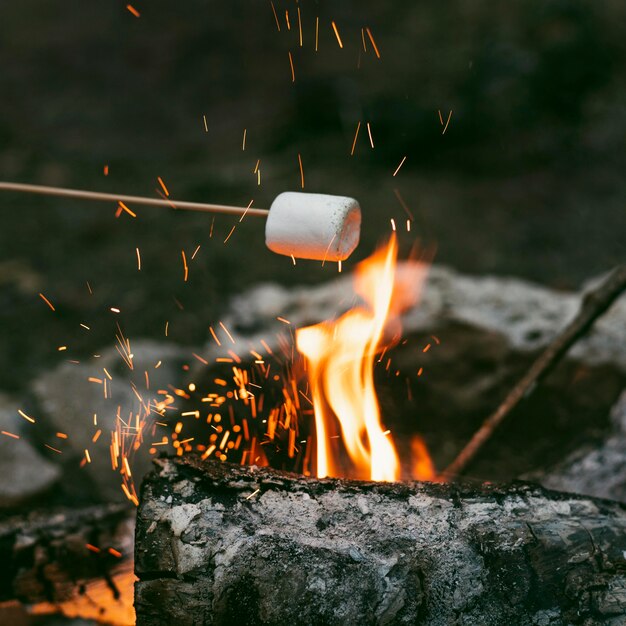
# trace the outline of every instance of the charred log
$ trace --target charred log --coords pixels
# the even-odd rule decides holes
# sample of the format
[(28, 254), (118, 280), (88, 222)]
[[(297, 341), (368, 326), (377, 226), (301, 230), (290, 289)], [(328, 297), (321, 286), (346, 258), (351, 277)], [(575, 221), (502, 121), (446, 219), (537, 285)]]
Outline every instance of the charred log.
[(0, 601), (17, 600), (29, 604), (41, 603), (58, 604), (72, 600), (82, 593), (89, 581), (98, 580), (109, 589), (111, 602), (118, 599), (122, 593), (115, 583), (116, 574), (128, 568), (132, 560), (133, 523), (134, 511), (123, 505), (105, 505), (78, 510), (70, 509), (52, 512), (36, 512), (27, 516), (13, 516), (0, 521)]
[(457, 624), (485, 626), (507, 624), (623, 624), (626, 616), (626, 507), (614, 502), (549, 491), (530, 484), (482, 485), (411, 483), (372, 483), (333, 479), (318, 480), (274, 471), (201, 461), (190, 457), (156, 460), (157, 469), (144, 481), (137, 523), (135, 601), (138, 626), (174, 624)]

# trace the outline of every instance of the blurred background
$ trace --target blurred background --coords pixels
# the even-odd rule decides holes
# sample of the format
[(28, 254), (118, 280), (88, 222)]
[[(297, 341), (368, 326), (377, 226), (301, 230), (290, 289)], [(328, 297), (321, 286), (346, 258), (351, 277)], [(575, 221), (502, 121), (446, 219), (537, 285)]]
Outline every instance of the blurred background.
[[(0, 179), (156, 196), (161, 176), (173, 198), (268, 207), (275, 194), (301, 188), (300, 155), (306, 191), (352, 195), (360, 200), (364, 213), (362, 244), (346, 269), (371, 252), (395, 219), (402, 231), (409, 214), (413, 219), (407, 246), (415, 237), (437, 248), (435, 261), (474, 274), (515, 275), (567, 290), (624, 260), (626, 230), (625, 138), (626, 4), (614, 0), (598, 3), (556, 0), (537, 3), (451, 0), (447, 2), (283, 0), (198, 1), (132, 0), (137, 18), (122, 1), (66, 3), (24, 0), (0, 3)], [(332, 278), (338, 267), (276, 256), (265, 249), (262, 222), (246, 218), (225, 241), (236, 219), (130, 206), (138, 216), (115, 216), (115, 205), (0, 194), (0, 307), (2, 391), (21, 393), (34, 374), (65, 359), (81, 359), (113, 343), (116, 321), (123, 321), (126, 336), (164, 338), (187, 345), (202, 343), (232, 295), (257, 282), (312, 283)], [(182, 250), (190, 263), (188, 281), (183, 280)], [(54, 315), (37, 294), (43, 293), (56, 307)]]

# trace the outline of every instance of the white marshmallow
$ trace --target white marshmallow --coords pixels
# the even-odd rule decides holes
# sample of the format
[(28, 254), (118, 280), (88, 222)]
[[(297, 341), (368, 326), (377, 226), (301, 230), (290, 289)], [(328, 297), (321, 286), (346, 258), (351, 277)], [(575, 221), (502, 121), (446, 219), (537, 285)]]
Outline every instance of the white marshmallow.
[(284, 192), (277, 196), (270, 208), (266, 224), (266, 244), (269, 249), (279, 254), (305, 259), (339, 261), (348, 258), (358, 244), (360, 235), (361, 213), (359, 203), (351, 198), (340, 196), (295, 192)]

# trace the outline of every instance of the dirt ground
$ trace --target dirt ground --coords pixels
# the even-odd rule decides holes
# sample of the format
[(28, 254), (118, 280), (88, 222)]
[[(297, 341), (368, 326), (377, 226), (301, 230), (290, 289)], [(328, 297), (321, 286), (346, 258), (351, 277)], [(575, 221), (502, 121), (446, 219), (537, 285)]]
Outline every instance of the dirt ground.
[[(436, 261), (470, 273), (512, 274), (560, 288), (572, 288), (624, 261), (626, 230), (625, 138), (626, 4), (610, 0), (598, 4), (552, 0), (540, 3), (365, 1), (274, 2), (280, 32), (269, 1), (137, 1), (138, 19), (120, 2), (51, 3), (40, 0), (0, 5), (0, 179), (156, 196), (159, 175), (174, 198), (267, 207), (277, 193), (301, 188), (300, 153), (306, 190), (351, 195), (361, 200), (364, 213), (362, 245), (347, 267), (370, 252), (396, 221), (406, 248), (416, 239), (437, 249)], [(279, 257), (265, 250), (262, 224), (247, 218), (224, 243), (236, 220), (145, 208), (114, 218), (115, 206), (0, 194), (0, 389), (20, 393), (36, 373), (66, 358), (79, 359), (112, 344), (118, 321), (128, 337), (151, 337), (188, 344), (202, 343), (231, 295), (256, 282), (306, 283), (328, 279), (338, 268)], [(38, 295), (42, 292), (57, 309), (53, 313)], [(182, 250), (188, 259), (189, 275), (185, 283)], [(414, 220), (406, 234), (407, 209)], [(361, 127), (351, 156), (357, 124)]]

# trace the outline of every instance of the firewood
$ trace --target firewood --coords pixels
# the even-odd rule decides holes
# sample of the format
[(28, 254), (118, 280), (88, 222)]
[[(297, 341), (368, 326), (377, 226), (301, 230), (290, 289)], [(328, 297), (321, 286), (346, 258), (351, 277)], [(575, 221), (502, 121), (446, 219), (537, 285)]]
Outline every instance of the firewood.
[(17, 600), (29, 604), (45, 603), (56, 604), (72, 601), (83, 592), (89, 581), (98, 580), (109, 590), (109, 602), (115, 601), (121, 594), (115, 583), (116, 573), (127, 569), (132, 560), (134, 509), (120, 505), (102, 505), (81, 509), (70, 509), (36, 512), (28, 515), (8, 517), (0, 521), (0, 601)]
[(314, 479), (265, 468), (246, 467), (185, 457), (156, 459), (156, 469), (144, 481), (137, 523), (135, 601), (138, 626), (236, 624), (425, 624), (430, 625), (623, 624), (626, 616), (626, 507), (618, 503), (545, 490), (532, 484), (484, 485), (417, 483), (376, 483), (336, 479)]

